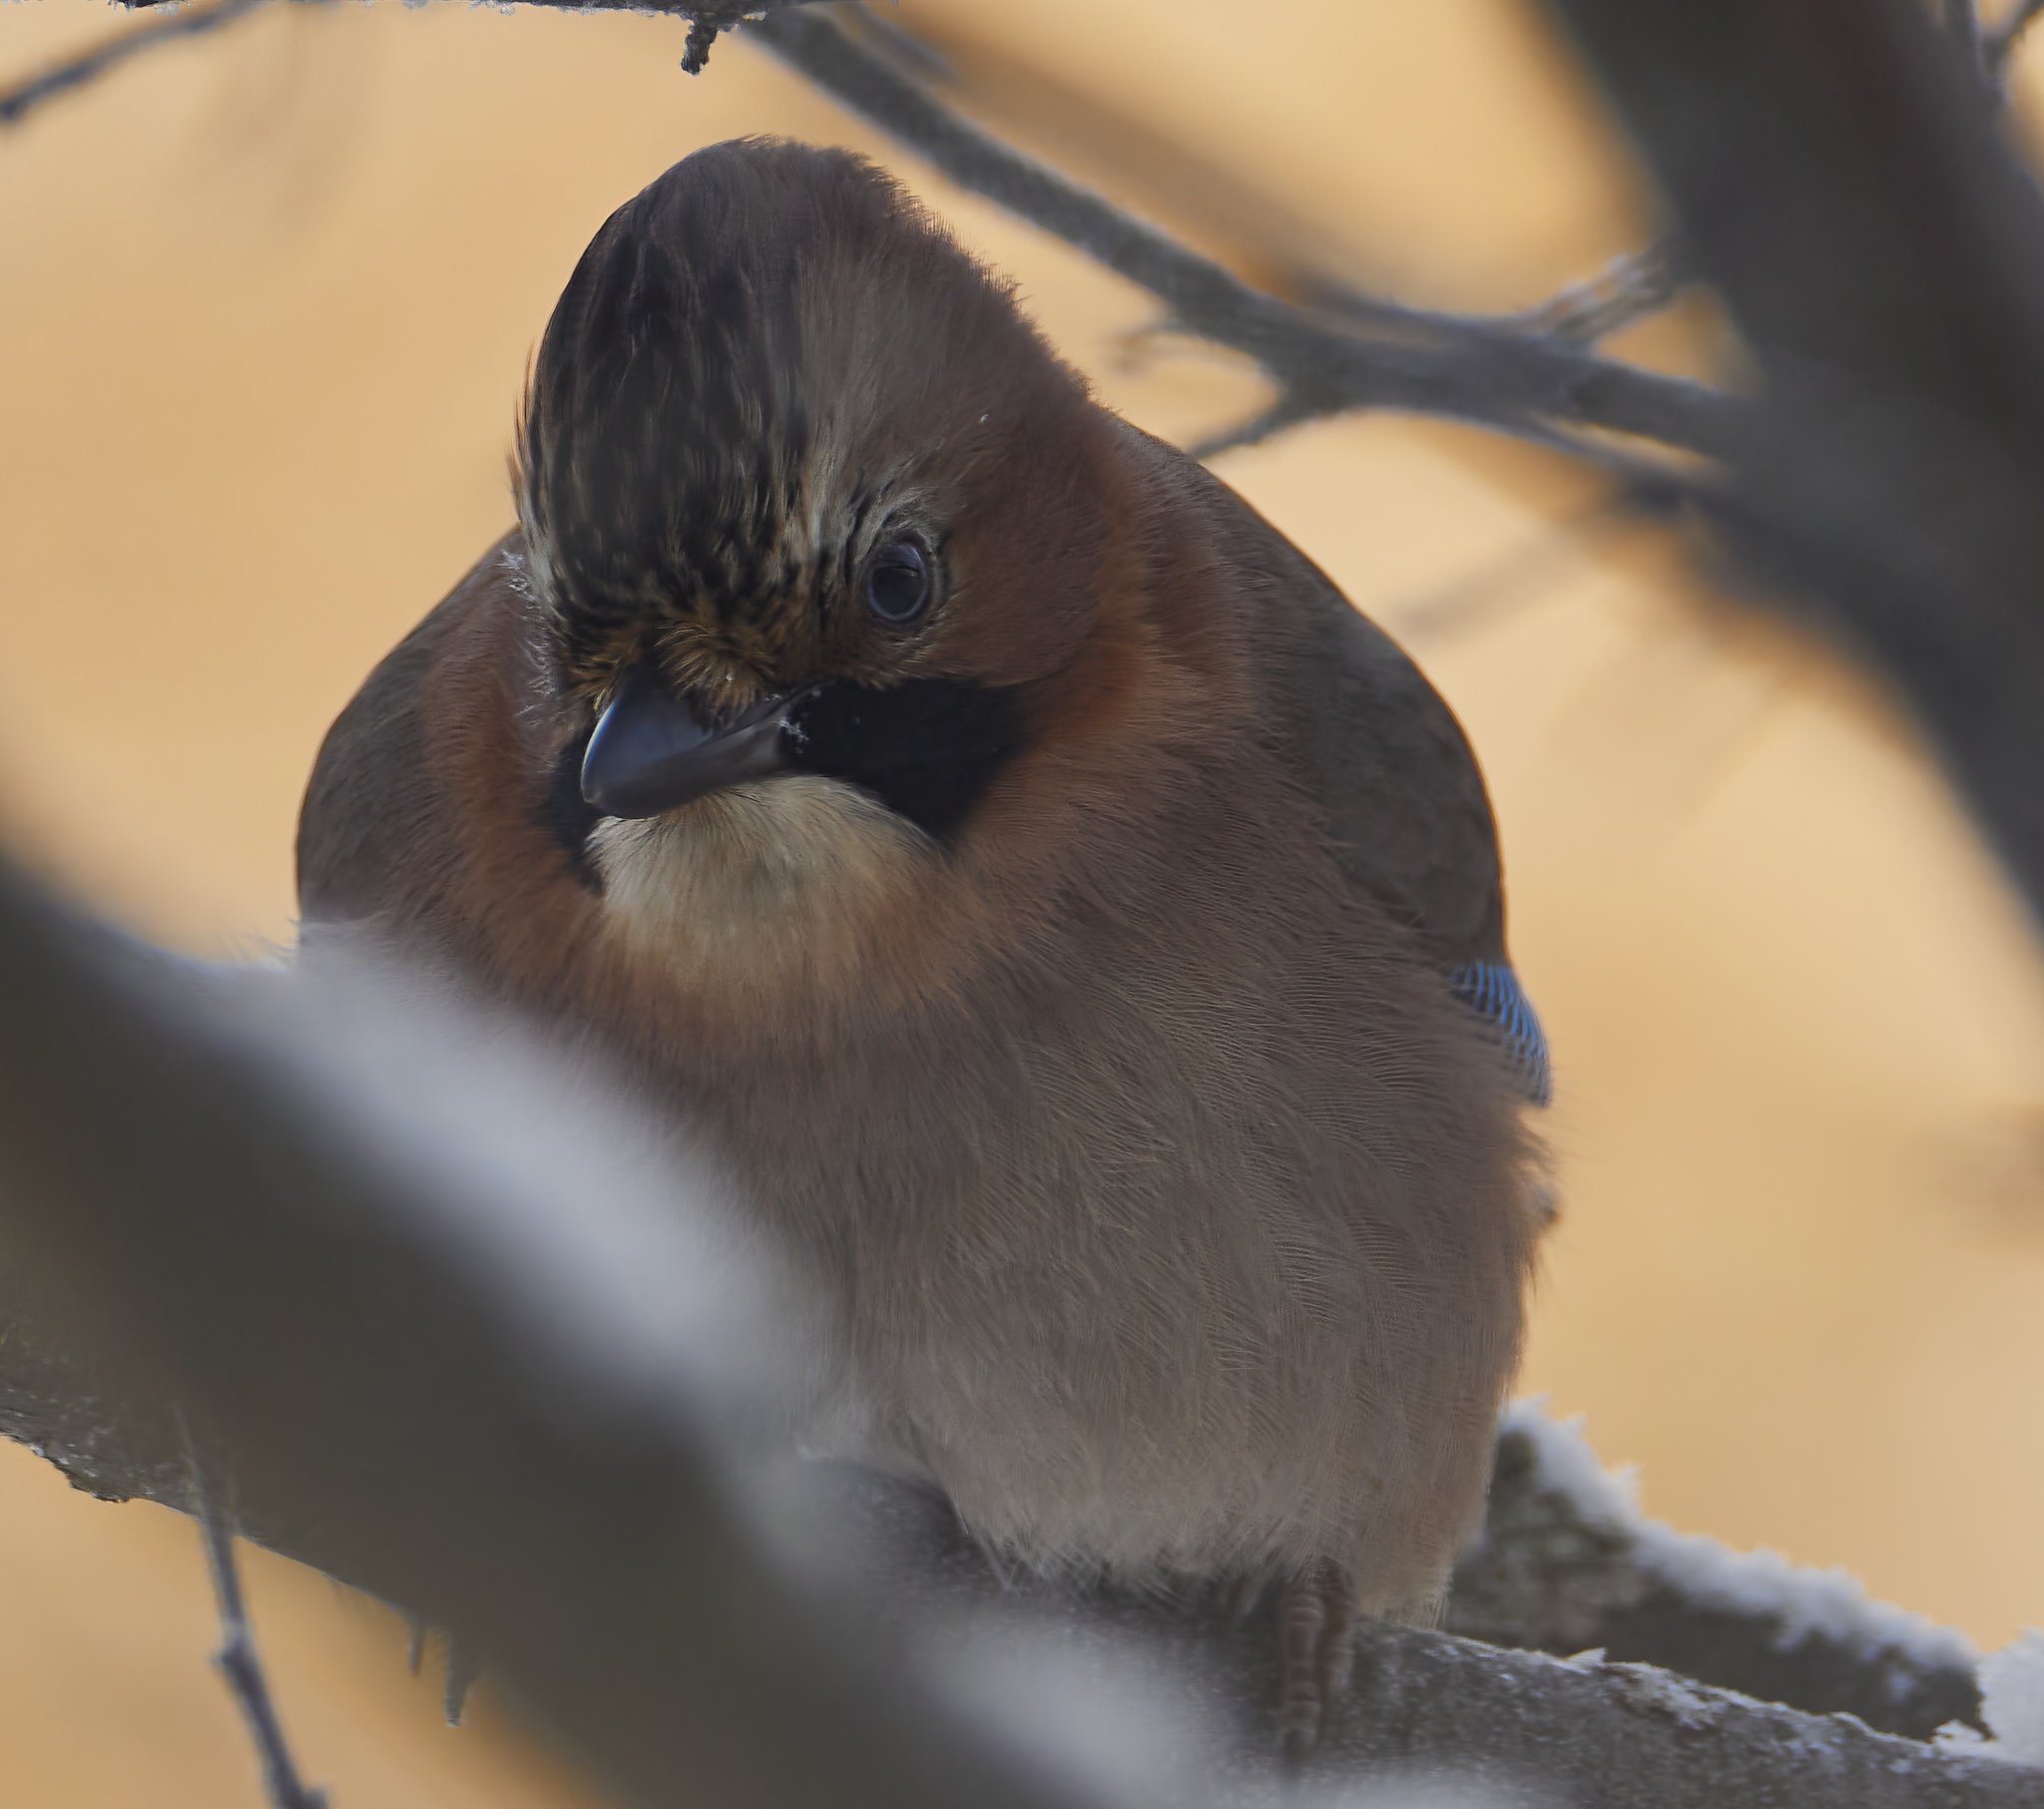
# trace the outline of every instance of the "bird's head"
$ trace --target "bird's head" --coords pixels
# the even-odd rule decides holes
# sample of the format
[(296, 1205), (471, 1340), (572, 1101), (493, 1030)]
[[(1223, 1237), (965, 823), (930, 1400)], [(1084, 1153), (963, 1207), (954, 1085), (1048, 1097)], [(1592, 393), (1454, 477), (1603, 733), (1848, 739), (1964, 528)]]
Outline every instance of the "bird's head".
[(593, 720), (578, 778), (598, 826), (591, 845), (617, 902), (700, 882), (719, 838), (742, 841), (749, 873), (781, 859), (779, 896), (797, 874), (897, 864), (957, 838), (1031, 733), (1030, 688), (1071, 661), (1097, 614), (1106, 535), (1107, 419), (1021, 315), (1010, 294), (881, 172), (845, 153), (754, 140), (717, 146), (681, 162), (610, 218), (581, 259), (547, 327), (528, 390), (516, 477), (523, 530), (558, 686)]

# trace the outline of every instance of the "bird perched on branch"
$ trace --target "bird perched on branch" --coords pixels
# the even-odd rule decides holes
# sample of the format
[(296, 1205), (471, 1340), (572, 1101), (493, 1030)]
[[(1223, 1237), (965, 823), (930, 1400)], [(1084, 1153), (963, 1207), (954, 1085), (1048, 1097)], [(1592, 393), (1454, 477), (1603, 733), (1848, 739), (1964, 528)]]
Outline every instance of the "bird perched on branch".
[(372, 675), (329, 732), (305, 797), (298, 851), (306, 934), (348, 921), (434, 952), (484, 987), (622, 1053), (725, 1158), (765, 1226), (830, 1303), (836, 1370), (812, 1432), (817, 1445), (934, 1481), (988, 1547), (1049, 1578), (1279, 1595), (1284, 1746), (1309, 1750), (1342, 1672), (1352, 1611), (1425, 1620), (1480, 1507), (1534, 1239), (1522, 1105), (1546, 1097), (1545, 1049), (1507, 962), (1496, 830), (1477, 765), (1452, 714), (1411, 663), (1281, 536), (1198, 465), (1098, 406), (993, 278), (879, 171), (847, 154), (754, 140), (698, 152), (615, 213), (583, 255), (545, 331), (526, 401), (515, 480), (520, 524)]

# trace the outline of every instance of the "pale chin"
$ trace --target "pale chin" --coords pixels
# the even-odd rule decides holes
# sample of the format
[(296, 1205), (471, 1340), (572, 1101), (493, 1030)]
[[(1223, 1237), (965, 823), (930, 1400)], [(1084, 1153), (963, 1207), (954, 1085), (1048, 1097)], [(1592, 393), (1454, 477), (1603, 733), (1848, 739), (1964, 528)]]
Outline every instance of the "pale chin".
[(789, 984), (824, 984), (859, 958), (867, 936), (900, 912), (929, 870), (933, 846), (921, 830), (860, 789), (837, 779), (791, 774), (728, 787), (657, 818), (600, 820), (587, 845), (603, 883), (606, 915), (635, 950), (705, 984), (742, 990)]

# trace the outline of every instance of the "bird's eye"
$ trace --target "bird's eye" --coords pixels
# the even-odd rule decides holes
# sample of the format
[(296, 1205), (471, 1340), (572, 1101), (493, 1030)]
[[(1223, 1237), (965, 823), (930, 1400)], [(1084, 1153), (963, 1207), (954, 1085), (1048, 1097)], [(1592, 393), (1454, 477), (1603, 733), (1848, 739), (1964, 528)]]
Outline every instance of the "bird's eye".
[(914, 622), (926, 609), (932, 592), (928, 560), (923, 548), (913, 539), (903, 537), (880, 548), (866, 567), (863, 588), (864, 603), (871, 614), (882, 623), (898, 626)]

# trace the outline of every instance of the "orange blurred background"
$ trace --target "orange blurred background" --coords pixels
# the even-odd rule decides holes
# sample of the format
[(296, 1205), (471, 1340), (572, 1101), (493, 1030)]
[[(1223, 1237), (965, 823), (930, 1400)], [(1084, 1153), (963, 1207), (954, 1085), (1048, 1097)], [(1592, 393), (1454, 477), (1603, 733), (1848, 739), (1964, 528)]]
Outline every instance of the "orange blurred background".
[[(2044, 1612), (2044, 967), (2026, 920), (1904, 725), (1824, 656), (1709, 597), (1653, 531), (1585, 519), (1598, 491), (1585, 471), (1464, 428), (1375, 416), (1321, 424), (1220, 458), (1216, 467), (1414, 649), (1463, 715), (1489, 772), (1506, 837), (1516, 955), (1554, 1040), (1560, 1093), (1550, 1124), (1566, 1204), (1539, 1290), (1525, 1383), (1588, 1421), (1605, 1459), (1640, 1463), (1647, 1508), (1685, 1529), (1852, 1570), (1875, 1592), (1999, 1643)], [(576, 254), (609, 210), (698, 144), (763, 130), (857, 146), (887, 161), (995, 264), (1114, 407), (1186, 441), (1255, 406), (1255, 376), (1212, 349), (1130, 339), (1154, 314), (1147, 298), (1056, 242), (945, 186), (741, 41), (721, 41), (704, 77), (681, 76), (677, 21), (384, 5), (274, 6), (219, 34), (162, 49), (0, 134), (0, 821), (79, 893), (155, 936), (214, 953), (290, 940), (292, 816), (317, 739), (366, 670), (509, 522), (504, 466), (523, 365)], [(1229, 243), (1228, 208), (1355, 280), (1428, 304), (1527, 305), (1646, 238), (1626, 165), (1533, 11), (1501, 0), (907, 0), (887, 16), (946, 41), (995, 124), (1173, 224)], [(0, 1448), (0, 1800), (10, 1804), (256, 1804), (254, 1763), (206, 1657), (215, 1636), (195, 1532), (170, 1513), (78, 1497), (29, 1453)], [(578, 1802), (572, 1783), (484, 1706), (466, 1730), (438, 1726), (433, 1687), (406, 1676), (396, 1618), (293, 1565), (252, 1560), (258, 1628), (300, 1757), (341, 1808)], [(0, 7), (0, 82), (127, 22), (88, 0)], [(1625, 351), (1702, 368), (1713, 330), (1699, 308), (1635, 331)], [(1167, 176), (1174, 143), (1232, 174), (1238, 192)]]

